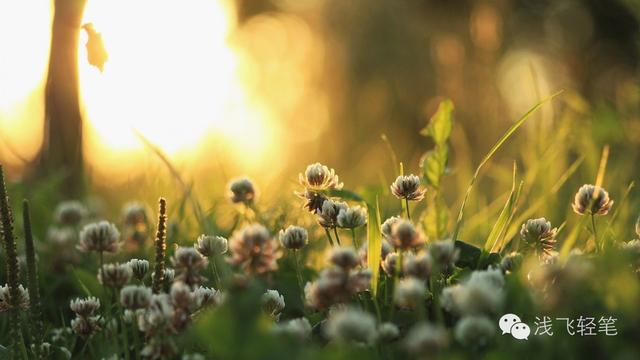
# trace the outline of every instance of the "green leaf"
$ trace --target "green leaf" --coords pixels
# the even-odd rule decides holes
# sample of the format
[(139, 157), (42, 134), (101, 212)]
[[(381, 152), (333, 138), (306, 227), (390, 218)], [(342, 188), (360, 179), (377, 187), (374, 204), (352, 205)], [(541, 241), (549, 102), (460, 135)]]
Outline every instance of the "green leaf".
[(476, 169), (474, 174), (468, 186), (462, 203), (458, 215), (452, 238), (456, 239), (459, 234), (461, 225), (462, 225), (465, 207), (474, 184), (479, 176), (481, 170), (484, 166), (502, 146), (524, 123), (532, 115), (544, 104), (562, 93), (562, 90), (561, 90), (540, 101), (527, 111), (521, 118), (511, 125), (498, 141), (493, 146), (480, 163)]
[(437, 189), (440, 188), (441, 178), (445, 173), (448, 160), (448, 149), (446, 145), (438, 146), (425, 154), (422, 163), (423, 173), (427, 183)]
[(381, 260), (382, 238), (379, 205), (378, 197), (376, 195), (375, 205), (367, 204), (368, 210), (368, 222), (367, 226), (368, 252), (367, 264), (372, 273), (371, 282), (371, 287), (373, 295), (376, 297), (378, 285), (380, 264)]
[(431, 238), (440, 239), (444, 238), (449, 220), (449, 210), (446, 204), (439, 194), (434, 197), (429, 197), (427, 200), (427, 207), (423, 221), (426, 234)]
[(77, 284), (76, 284), (78, 288), (88, 296), (94, 296), (101, 297), (105, 295), (102, 286), (97, 279), (97, 275), (80, 268), (73, 268), (72, 271)]
[(514, 163), (512, 188), (509, 196), (499, 216), (486, 240), (484, 247), (484, 250), (489, 251), (499, 250), (506, 231), (507, 231), (513, 217), (521, 191), (523, 185), (522, 181), (516, 189), (516, 180), (517, 168), (515, 163)]
[(481, 249), (475, 246), (460, 240), (455, 240), (455, 247), (459, 252), (458, 262), (457, 260), (456, 265), (462, 268), (468, 267), (469, 268), (473, 268), (477, 265), (479, 260), (482, 253)]
[(337, 197), (341, 198), (345, 200), (350, 200), (354, 201), (363, 202), (364, 200), (360, 195), (353, 191), (348, 190), (344, 189), (339, 190), (337, 189), (330, 189), (325, 192), (326, 195), (330, 197)]
[(453, 125), (452, 114), (454, 107), (453, 102), (448, 99), (441, 101), (435, 114), (431, 118), (429, 123), (421, 132), (422, 135), (432, 137), (434, 141), (437, 145), (444, 145), (449, 138), (450, 137)]

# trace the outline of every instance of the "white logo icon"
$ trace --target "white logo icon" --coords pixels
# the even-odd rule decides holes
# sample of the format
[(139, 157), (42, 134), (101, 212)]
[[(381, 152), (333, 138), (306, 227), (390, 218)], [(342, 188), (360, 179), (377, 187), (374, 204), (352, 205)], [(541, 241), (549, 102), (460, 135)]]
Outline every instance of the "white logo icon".
[(521, 321), (520, 317), (514, 314), (509, 313), (502, 316), (499, 321), (499, 326), (502, 331), (502, 334), (511, 334), (515, 339), (524, 340), (528, 340), (528, 335), (529, 337), (531, 331), (529, 326)]

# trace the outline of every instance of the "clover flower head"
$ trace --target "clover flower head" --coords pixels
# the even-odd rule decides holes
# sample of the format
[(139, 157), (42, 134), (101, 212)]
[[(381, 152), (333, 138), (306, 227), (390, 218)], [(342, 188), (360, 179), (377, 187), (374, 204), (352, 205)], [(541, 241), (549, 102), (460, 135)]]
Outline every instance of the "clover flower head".
[(262, 310), (274, 320), (277, 321), (285, 307), (285, 303), (284, 298), (277, 290), (273, 290), (269, 289), (262, 296), (261, 300), (262, 306)]
[(394, 292), (394, 303), (401, 308), (414, 309), (422, 304), (425, 298), (427, 291), (424, 282), (413, 277), (409, 277), (401, 280), (398, 284)]
[(296, 250), (300, 249), (305, 246), (308, 242), (308, 234), (307, 230), (301, 227), (292, 225), (283, 230), (281, 230), (279, 234), (279, 239), (280, 243), (283, 247), (287, 249)]
[(122, 305), (125, 309), (132, 310), (144, 309), (148, 307), (150, 303), (152, 295), (152, 292), (150, 288), (143, 286), (130, 285), (123, 287), (120, 293), (120, 301)]
[(181, 281), (175, 281), (172, 285), (169, 293), (171, 302), (174, 307), (178, 309), (190, 309), (195, 303), (195, 297), (189, 286), (185, 283)]
[(339, 247), (337, 248), (333, 248), (329, 254), (329, 258), (328, 259), (330, 263), (341, 268), (346, 271), (355, 268), (359, 263), (359, 258), (355, 250), (351, 247)]
[(464, 346), (467, 347), (478, 348), (487, 345), (491, 339), (495, 336), (496, 330), (494, 323), (485, 316), (466, 316), (459, 320), (454, 329), (454, 335), (456, 340)]
[[(0, 286), (0, 312), (8, 311), (11, 307), (10, 296), (10, 290), (8, 285), (3, 285), (5, 286)], [(22, 285), (18, 285), (18, 299), (17, 304), (19, 309), (29, 309), (29, 293)]]
[(405, 199), (411, 201), (420, 201), (425, 197), (426, 189), (420, 189), (420, 180), (418, 176), (412, 174), (410, 175), (399, 175), (390, 187), (392, 194), (399, 199)]
[(78, 237), (78, 233), (73, 227), (52, 227), (48, 229), (46, 237), (47, 241), (55, 246), (66, 247), (70, 247), (77, 242)]
[(440, 272), (447, 274), (452, 271), (459, 256), (459, 250), (455, 248), (455, 243), (451, 240), (441, 240), (429, 243), (428, 252), (433, 264), (438, 268)]
[(393, 246), (397, 249), (406, 250), (417, 247), (424, 244), (424, 238), (421, 233), (417, 230), (411, 221), (402, 219), (394, 224), (391, 231), (391, 237), (390, 241)]
[(122, 221), (125, 226), (136, 227), (143, 227), (145, 230), (149, 223), (149, 213), (147, 208), (144, 204), (137, 202), (130, 202), (125, 204), (122, 210)]
[(70, 308), (73, 312), (79, 316), (84, 317), (89, 317), (94, 315), (99, 309), (101, 304), (98, 298), (94, 297), (88, 297), (86, 298), (77, 298), (70, 301)]
[(304, 208), (305, 208), (310, 212), (316, 214), (321, 213), (323, 203), (328, 199), (327, 196), (322, 193), (318, 192), (312, 191), (305, 189), (303, 193), (298, 192), (294, 192), (298, 197), (305, 200)]
[(385, 257), (385, 259), (381, 262), (381, 266), (383, 270), (387, 275), (388, 277), (392, 277), (395, 276), (397, 269), (397, 265), (399, 257), (398, 253), (394, 252), (393, 252), (389, 254)]
[(64, 226), (77, 226), (88, 216), (89, 212), (85, 206), (81, 202), (74, 200), (70, 200), (59, 203), (56, 207), (54, 211), (54, 216), (57, 223)]
[(99, 270), (98, 274), (98, 278), (99, 282), (105, 286), (117, 289), (120, 289), (130, 281), (133, 275), (132, 270), (128, 263), (112, 263), (110, 264), (106, 264)]
[(319, 163), (315, 163), (308, 166), (307, 167), (304, 174), (299, 174), (299, 183), (308, 190), (317, 191), (322, 191), (332, 189), (342, 189), (343, 185), (339, 180), (338, 175), (336, 175), (334, 170), (327, 167)]
[(536, 219), (529, 219), (523, 224), (520, 233), (521, 237), (528, 247), (536, 252), (540, 258), (548, 258), (555, 247), (556, 241), (557, 228), (552, 228), (551, 223), (544, 218), (540, 218)]
[(321, 271), (320, 275), (316, 281), (306, 284), (304, 291), (307, 304), (311, 307), (317, 309), (326, 309), (332, 305), (349, 301), (353, 295), (368, 289), (370, 285), (371, 273), (368, 269), (357, 271), (349, 271), (339, 267), (331, 267)]
[(204, 257), (194, 247), (178, 247), (173, 255), (172, 262), (177, 272), (176, 280), (184, 282), (191, 286), (199, 284), (206, 280), (206, 279), (199, 274), (200, 271), (206, 268), (208, 264), (208, 260)]
[(85, 339), (89, 338), (96, 333), (101, 329), (99, 325), (99, 319), (96, 315), (95, 317), (77, 317), (71, 320), (71, 327), (74, 332), (81, 337)]
[(232, 256), (229, 260), (232, 264), (240, 266), (242, 270), (249, 274), (262, 274), (277, 270), (277, 260), (281, 255), (277, 247), (277, 242), (271, 236), (269, 232), (263, 225), (257, 224), (252, 224), (246, 226), (240, 230), (235, 232), (229, 242), (229, 249), (231, 250)]
[(330, 340), (337, 342), (343, 342), (348, 343), (350, 342), (362, 344), (371, 344), (375, 340), (376, 334), (376, 322), (374, 317), (370, 314), (356, 308), (343, 308), (335, 311), (331, 313), (325, 325), (325, 333)]
[(280, 335), (288, 336), (303, 341), (309, 339), (311, 335), (312, 328), (309, 322), (306, 318), (296, 318), (283, 323), (275, 324), (272, 330), (273, 333)]
[(381, 227), (381, 230), (382, 234), (386, 240), (390, 241), (391, 239), (393, 225), (402, 220), (400, 217), (396, 216), (392, 216), (384, 221)]
[(120, 246), (120, 234), (115, 225), (112, 224), (106, 221), (100, 221), (100, 222), (88, 224), (80, 231), (80, 237), (77, 249), (83, 252), (89, 252), (93, 251), (98, 252), (104, 252), (113, 253), (117, 252)]
[(149, 269), (150, 265), (148, 260), (140, 259), (131, 259), (128, 263), (132, 271), (133, 275), (137, 280), (142, 281), (147, 273)]
[(610, 199), (608, 192), (604, 188), (594, 185), (586, 184), (579, 188), (579, 189), (575, 196), (572, 206), (573, 210), (578, 214), (583, 215), (587, 214), (590, 215), (606, 215), (613, 205), (614, 201)]
[(504, 289), (504, 278), (500, 269), (490, 269), (485, 271), (474, 271), (466, 282), (448, 287), (443, 290), (441, 299), (444, 308), (461, 315), (470, 315), (493, 314), (498, 312), (502, 306), (505, 296)]
[(408, 352), (414, 355), (427, 354), (433, 354), (445, 348), (449, 345), (449, 337), (446, 330), (443, 327), (429, 324), (423, 322), (415, 325), (411, 329), (407, 334), (405, 338), (404, 345)]
[(404, 262), (403, 267), (403, 273), (407, 276), (409, 276), (426, 281), (428, 280), (431, 274), (432, 262), (431, 257), (426, 253), (422, 252), (416, 255), (409, 254)]
[(344, 202), (336, 201), (329, 199), (323, 202), (321, 210), (318, 214), (318, 222), (322, 227), (329, 228), (338, 227), (337, 219), (340, 212), (348, 209), (348, 205)]
[(195, 244), (194, 243), (194, 247), (203, 257), (209, 257), (217, 255), (221, 255), (227, 252), (228, 248), (228, 240), (222, 236), (202, 235), (198, 237), (198, 238)]
[(253, 184), (247, 177), (233, 180), (229, 185), (230, 193), (230, 198), (233, 203), (243, 203), (249, 205), (253, 204), (256, 198), (257, 194), (256, 190)]
[(400, 334), (398, 327), (394, 324), (390, 322), (385, 322), (378, 325), (377, 331), (376, 338), (378, 342), (391, 342), (396, 340), (399, 338)]
[(503, 272), (507, 273), (511, 273), (516, 271), (520, 269), (522, 265), (523, 261), (523, 255), (517, 252), (512, 252), (503, 257), (500, 266)]
[(359, 206), (352, 207), (348, 207), (347, 209), (341, 209), (338, 214), (336, 219), (338, 227), (342, 228), (351, 229), (359, 227), (365, 225), (367, 220), (367, 215), (366, 211), (363, 207)]
[(224, 300), (224, 294), (220, 291), (213, 288), (205, 287), (200, 286), (194, 290), (194, 294), (196, 302), (198, 308), (213, 306), (217, 306), (221, 305)]

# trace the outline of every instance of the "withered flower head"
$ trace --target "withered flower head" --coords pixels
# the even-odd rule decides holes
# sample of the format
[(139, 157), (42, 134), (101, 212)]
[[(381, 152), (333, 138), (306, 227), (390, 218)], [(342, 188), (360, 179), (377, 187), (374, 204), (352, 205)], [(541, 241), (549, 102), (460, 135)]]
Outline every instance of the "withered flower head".
[(598, 186), (585, 184), (576, 193), (572, 207), (575, 212), (581, 215), (606, 215), (613, 205), (614, 201), (610, 199), (607, 191), (603, 188)]
[(424, 239), (421, 233), (416, 229), (411, 221), (402, 219), (397, 222), (392, 226), (391, 237), (390, 242), (396, 249), (407, 250), (424, 244)]
[(254, 203), (257, 193), (252, 182), (247, 178), (239, 178), (231, 182), (229, 186), (230, 192), (230, 198), (233, 203), (243, 203), (249, 205)]
[(80, 235), (79, 243), (76, 248), (82, 252), (88, 252), (92, 251), (99, 252), (106, 252), (113, 253), (117, 252), (120, 246), (119, 237), (120, 239), (120, 234), (115, 225), (112, 224), (106, 221), (100, 221), (100, 222), (88, 224), (81, 230)]
[(520, 233), (521, 237), (528, 247), (536, 252), (539, 257), (549, 257), (554, 248), (556, 241), (557, 228), (552, 228), (551, 223), (544, 218), (539, 218), (537, 219), (529, 219), (522, 226)]
[(340, 181), (334, 170), (327, 167), (319, 163), (308, 165), (304, 174), (299, 174), (299, 183), (308, 190), (314, 191), (321, 191), (331, 189), (342, 189), (343, 185)]
[(301, 227), (297, 226), (290, 226), (285, 230), (281, 230), (279, 234), (279, 239), (282, 246), (287, 249), (291, 249), (295, 250), (300, 249), (305, 246), (308, 242), (308, 234), (307, 230)]
[(414, 175), (402, 175), (397, 177), (393, 184), (390, 187), (392, 193), (399, 199), (404, 199), (412, 201), (420, 201), (425, 197), (426, 189), (420, 189), (420, 180), (418, 176)]
[(217, 255), (221, 255), (227, 252), (228, 248), (228, 240), (221, 236), (205, 235), (201, 235), (197, 240), (193, 247), (203, 256), (208, 257)]
[(271, 237), (268, 230), (263, 226), (259, 224), (252, 224), (246, 226), (240, 230), (235, 232), (229, 242), (229, 247), (232, 253), (232, 257), (228, 260), (233, 264), (240, 266), (242, 270), (249, 274), (261, 274), (277, 270), (277, 260), (280, 256), (277, 246), (277, 242)]

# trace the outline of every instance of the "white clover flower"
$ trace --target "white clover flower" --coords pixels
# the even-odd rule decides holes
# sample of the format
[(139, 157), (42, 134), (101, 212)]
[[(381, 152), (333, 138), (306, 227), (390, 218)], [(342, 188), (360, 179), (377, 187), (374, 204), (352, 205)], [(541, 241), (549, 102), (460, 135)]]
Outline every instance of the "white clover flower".
[(407, 276), (414, 277), (425, 281), (428, 280), (431, 274), (432, 261), (430, 256), (426, 253), (422, 252), (416, 255), (411, 254), (404, 260), (403, 269), (403, 273)]
[(80, 224), (88, 215), (88, 211), (86, 207), (80, 202), (75, 200), (60, 202), (56, 207), (54, 212), (54, 216), (58, 224), (66, 226), (76, 226)]
[(466, 282), (445, 288), (442, 293), (441, 301), (444, 308), (462, 315), (494, 314), (498, 312), (502, 306), (505, 297), (504, 288), (504, 278), (501, 271), (497, 269), (492, 269), (484, 271), (474, 271)]
[(299, 183), (308, 190), (315, 191), (322, 191), (330, 189), (342, 189), (343, 185), (339, 180), (338, 175), (336, 175), (334, 170), (327, 167), (319, 163), (315, 163), (308, 166), (307, 167), (304, 174), (299, 174)]
[(149, 261), (142, 259), (131, 259), (128, 263), (132, 271), (133, 275), (137, 280), (142, 281), (148, 271), (150, 266)]
[(478, 348), (487, 345), (495, 335), (496, 331), (496, 328), (493, 321), (484, 316), (466, 316), (459, 320), (455, 327), (454, 332), (455, 339), (464, 346), (467, 347)]
[(356, 308), (345, 308), (331, 312), (324, 328), (325, 333), (330, 340), (337, 342), (351, 342), (363, 344), (369, 344), (373, 343), (376, 337), (376, 322), (374, 317), (368, 313)]
[(78, 335), (85, 339), (90, 337), (94, 334), (100, 330), (99, 322), (99, 318), (97, 317), (77, 317), (71, 320), (71, 327), (74, 332)]
[(397, 216), (392, 216), (384, 221), (381, 227), (381, 230), (382, 234), (387, 241), (391, 240), (392, 229), (394, 225), (395, 224), (401, 220), (401, 218)]
[(151, 289), (144, 286), (140, 286), (130, 285), (122, 288), (120, 295), (120, 301), (122, 305), (125, 309), (131, 310), (144, 309), (148, 307), (151, 301), (152, 293)]
[(228, 240), (221, 236), (201, 235), (197, 240), (193, 247), (204, 257), (209, 257), (217, 255), (221, 255), (227, 252), (228, 248)]
[(439, 271), (446, 274), (451, 272), (454, 268), (459, 256), (459, 250), (455, 248), (455, 243), (451, 240), (442, 240), (440, 241), (434, 241), (429, 243), (428, 252), (433, 262), (432, 262)]
[(423, 304), (427, 291), (424, 282), (415, 278), (410, 277), (401, 280), (395, 289), (394, 294), (394, 303), (401, 308), (414, 309), (425, 304)]
[(253, 204), (256, 198), (257, 194), (256, 190), (252, 182), (247, 178), (240, 178), (232, 181), (229, 186), (230, 192), (230, 198), (233, 203), (243, 203), (248, 205)]
[(115, 225), (112, 224), (106, 221), (100, 221), (100, 222), (88, 224), (81, 230), (80, 235), (79, 243), (76, 248), (82, 252), (89, 252), (93, 251), (98, 252), (104, 252), (113, 253), (117, 252), (120, 246), (120, 234)]
[(407, 176), (402, 175), (398, 176), (394, 182), (390, 187), (392, 194), (399, 199), (404, 199), (412, 201), (420, 201), (425, 197), (426, 189), (420, 189), (420, 180), (418, 176), (412, 174)]
[(300, 341), (304, 341), (310, 338), (311, 334), (312, 328), (309, 322), (306, 318), (296, 318), (283, 323), (274, 324), (274, 327), (272, 328), (272, 332), (278, 335), (282, 335), (291, 337), (299, 340)]
[(367, 215), (366, 211), (363, 207), (359, 206), (356, 206), (345, 209), (340, 209), (336, 219), (338, 227), (342, 228), (351, 229), (359, 227), (365, 225), (367, 220)]
[(181, 281), (175, 281), (172, 285), (169, 293), (172, 305), (176, 308), (181, 309), (190, 309), (195, 303), (196, 299), (194, 294), (191, 289), (188, 285)]
[(119, 289), (128, 283), (131, 279), (133, 275), (131, 268), (128, 263), (114, 263), (110, 264), (105, 264), (102, 269), (99, 270), (98, 275), (98, 279), (100, 283), (108, 287)]
[(355, 250), (351, 247), (340, 247), (331, 249), (328, 259), (330, 263), (343, 269), (347, 271), (356, 267), (359, 263), (359, 258)]
[(419, 323), (413, 326), (406, 336), (404, 342), (405, 347), (412, 355), (434, 354), (448, 346), (449, 342), (449, 337), (446, 331), (443, 327), (433, 325), (425, 323)]
[(337, 218), (340, 211), (348, 209), (348, 205), (344, 202), (328, 199), (323, 202), (322, 207), (318, 215), (318, 222), (322, 227), (329, 228), (338, 227)]
[(390, 322), (386, 322), (380, 324), (377, 329), (376, 338), (378, 342), (391, 342), (396, 340), (399, 338), (400, 334), (398, 327), (394, 324)]
[(415, 227), (411, 221), (402, 219), (394, 223), (392, 227), (390, 242), (396, 249), (406, 250), (417, 247), (424, 244), (424, 239), (422, 235)]
[[(0, 286), (0, 312), (3, 312), (9, 310), (11, 306), (10, 301), (10, 290), (8, 285), (3, 285), (5, 286)], [(29, 293), (22, 285), (18, 285), (18, 296), (19, 298), (17, 302), (19, 309), (29, 309)]]
[(397, 269), (398, 264), (399, 256), (397, 253), (393, 252), (393, 253), (388, 254), (385, 258), (381, 263), (381, 266), (383, 270), (388, 277), (392, 277), (395, 276)]
[(144, 204), (137, 202), (130, 202), (125, 204), (122, 211), (122, 221), (125, 226), (136, 227), (142, 227), (142, 231), (148, 226), (149, 220), (148, 209)]
[(77, 298), (70, 301), (70, 308), (73, 312), (79, 316), (84, 317), (89, 317), (94, 315), (99, 310), (100, 306), (100, 300), (95, 297), (88, 297), (86, 298)]
[(523, 260), (522, 254), (515, 252), (511, 252), (502, 258), (500, 266), (503, 272), (508, 273), (514, 272), (521, 268)]
[(285, 307), (285, 303), (284, 298), (277, 290), (273, 290), (269, 289), (263, 294), (261, 299), (262, 307), (263, 311), (267, 314), (273, 319), (277, 321)]
[(222, 304), (224, 300), (224, 294), (220, 291), (213, 288), (204, 287), (200, 286), (194, 290), (194, 294), (197, 306), (199, 308), (211, 306), (218, 306)]
[(613, 205), (614, 201), (610, 199), (608, 192), (604, 189), (598, 186), (585, 184), (576, 193), (572, 207), (575, 212), (580, 215), (606, 215)]
[(542, 258), (548, 258), (554, 250), (556, 239), (555, 239), (558, 229), (552, 227), (551, 223), (544, 218), (540, 218), (536, 219), (529, 219), (523, 224), (520, 233), (521, 237), (527, 246), (529, 248), (536, 252), (537, 255)]
[(208, 266), (208, 260), (197, 250), (192, 247), (178, 247), (175, 252), (172, 261), (177, 273), (175, 280), (184, 282), (190, 286), (194, 286), (202, 283), (207, 279), (198, 274)]
[(305, 246), (308, 242), (308, 234), (307, 230), (301, 227), (297, 226), (290, 226), (285, 230), (281, 230), (279, 234), (279, 239), (282, 246), (287, 249), (291, 249), (296, 250), (300, 249)]
[(275, 271), (278, 267), (277, 260), (281, 255), (277, 247), (277, 242), (271, 236), (269, 232), (263, 225), (257, 224), (252, 224), (244, 227), (240, 230), (235, 232), (229, 242), (229, 249), (231, 250), (232, 256), (229, 260), (232, 264), (240, 266), (245, 273), (252, 274), (263, 274), (267, 272)]

